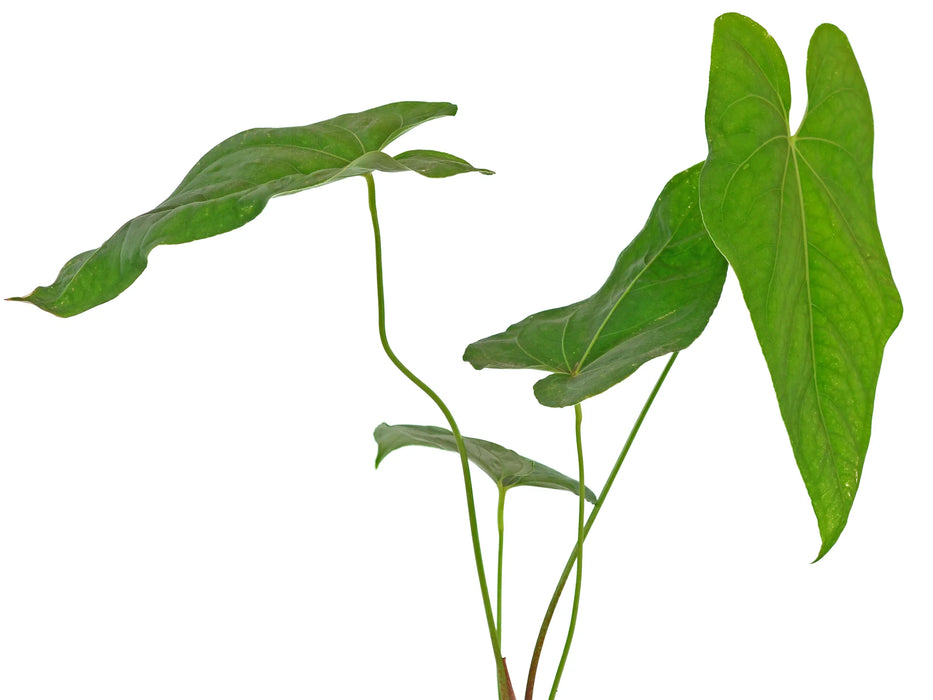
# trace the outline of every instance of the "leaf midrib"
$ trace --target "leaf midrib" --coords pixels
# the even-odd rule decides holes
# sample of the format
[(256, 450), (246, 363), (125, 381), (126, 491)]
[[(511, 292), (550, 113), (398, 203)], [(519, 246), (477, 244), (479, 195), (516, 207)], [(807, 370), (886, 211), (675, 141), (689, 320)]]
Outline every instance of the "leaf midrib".
[[(827, 426), (822, 397), (818, 377), (818, 365), (815, 340), (814, 317), (814, 306), (810, 275), (809, 237), (796, 142), (797, 133), (788, 136), (789, 147), (793, 157), (794, 169), (796, 180), (796, 193), (799, 201), (802, 239), (804, 260), (805, 284), (807, 296), (807, 309), (809, 330), (808, 341), (812, 369), (811, 376), (821, 428), (830, 446), (828, 452), (832, 469), (831, 479), (839, 492), (842, 488), (842, 483), (836, 461), (836, 456), (832, 436)], [(789, 119), (787, 125), (788, 135), (790, 132)], [(806, 119), (806, 112), (800, 123)]]
[[(687, 218), (683, 217), (669, 234), (665, 242), (644, 266), (620, 295), (597, 329), (583, 355), (571, 372), (569, 372), (570, 376), (577, 376), (584, 368), (585, 362), (609, 321), (615, 313), (620, 304), (626, 299), (631, 290), (643, 275), (647, 272), (662, 253), (668, 249), (670, 243), (676, 236)], [(564, 325), (564, 332), (572, 319), (573, 314)]]

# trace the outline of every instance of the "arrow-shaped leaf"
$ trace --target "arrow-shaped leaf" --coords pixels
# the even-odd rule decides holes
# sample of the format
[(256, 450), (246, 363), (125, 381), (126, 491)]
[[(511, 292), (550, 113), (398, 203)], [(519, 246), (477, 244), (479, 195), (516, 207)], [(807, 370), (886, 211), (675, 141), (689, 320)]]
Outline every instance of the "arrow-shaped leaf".
[(870, 435), (873, 402), (884, 346), (902, 316), (902, 307), (886, 258), (876, 220), (872, 176), (873, 124), (868, 92), (846, 35), (832, 25), (821, 25), (812, 36), (807, 59), (808, 106), (796, 134), (789, 129), (790, 87), (785, 61), (777, 45), (762, 27), (742, 15), (730, 14), (718, 18), (714, 32), (706, 122), (709, 153), (700, 182), (701, 208), (712, 238), (734, 268), (767, 363), (798, 466), (812, 500), (822, 539), (821, 557), (833, 546), (844, 527), (857, 489)]
[(621, 253), (607, 281), (592, 297), (571, 305), (534, 314), (501, 333), (468, 345), (464, 358), (477, 369), (492, 368), (539, 369), (553, 373), (535, 384), (535, 396), (546, 406), (571, 406), (622, 381), (648, 360), (687, 347), (704, 329), (719, 299), (728, 265), (707, 236), (700, 213), (697, 190), (700, 164), (673, 177), (661, 193), (643, 229)]
[(47, 311), (63, 317), (75, 315), (110, 300), (126, 289), (146, 269), (148, 254), (158, 245), (184, 243), (213, 236), (238, 228), (259, 215), (270, 198), (377, 171), (392, 172), (413, 171), (428, 177), (444, 177), (471, 171), (490, 173), (454, 156), (436, 151), (412, 150), (392, 157), (381, 150), (405, 132), (427, 121), (456, 113), (456, 106), (448, 103), (399, 102), (301, 127), (250, 129), (227, 139), (203, 156), (173, 193), (160, 206), (127, 222), (99, 248), (78, 255), (65, 264), (54, 283), (13, 300), (30, 302)]
[[(579, 495), (579, 482), (551, 468), (529, 459), (497, 444), (476, 438), (463, 437), (469, 460), (473, 462), (499, 485), (506, 489), (516, 486), (533, 486), (565, 490)], [(411, 446), (426, 446), (458, 453), (455, 438), (449, 430), (431, 426), (399, 425), (390, 426), (384, 423), (375, 428), (374, 435), (378, 447), (376, 461), (377, 467), (388, 454), (402, 447)], [(596, 495), (587, 487), (585, 496), (588, 501), (595, 503)]]

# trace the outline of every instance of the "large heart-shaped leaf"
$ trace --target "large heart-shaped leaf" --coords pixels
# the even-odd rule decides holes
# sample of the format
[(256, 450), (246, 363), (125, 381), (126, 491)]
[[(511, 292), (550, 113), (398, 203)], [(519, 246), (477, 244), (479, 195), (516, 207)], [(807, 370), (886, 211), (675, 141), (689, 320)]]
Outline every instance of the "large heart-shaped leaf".
[(699, 211), (697, 186), (701, 164), (672, 177), (661, 193), (643, 229), (621, 253), (607, 281), (592, 297), (571, 305), (534, 314), (501, 333), (468, 345), (463, 358), (477, 368), (539, 369), (553, 373), (535, 384), (535, 396), (546, 406), (571, 406), (620, 382), (648, 360), (687, 347), (703, 331), (721, 295), (727, 264), (708, 237)]
[[(463, 437), (469, 460), (473, 462), (500, 486), (506, 489), (523, 485), (565, 490), (579, 495), (579, 482), (551, 468), (529, 459), (497, 444), (476, 438)], [(391, 426), (384, 423), (375, 428), (374, 435), (377, 445), (376, 467), (391, 452), (405, 446), (424, 446), (459, 453), (454, 436), (449, 430), (432, 426), (398, 425)], [(587, 487), (584, 497), (593, 504), (596, 500), (596, 495)]]
[(381, 150), (402, 134), (425, 121), (456, 114), (456, 106), (448, 103), (399, 102), (301, 127), (249, 129), (222, 142), (199, 160), (175, 191), (162, 204), (122, 225), (101, 247), (78, 255), (65, 264), (54, 283), (13, 300), (26, 301), (61, 317), (72, 316), (110, 300), (126, 289), (146, 269), (148, 254), (156, 245), (184, 243), (213, 236), (238, 228), (259, 215), (270, 198), (377, 171), (391, 172), (412, 171), (428, 177), (444, 177), (471, 171), (490, 173), (454, 156), (437, 151), (417, 150), (389, 156)]
[(855, 495), (869, 440), (874, 396), (884, 345), (901, 318), (902, 307), (886, 258), (876, 220), (872, 179), (873, 122), (867, 90), (847, 37), (833, 25), (821, 25), (812, 36), (807, 59), (808, 106), (798, 130), (792, 134), (789, 123), (790, 89), (786, 65), (778, 46), (762, 27), (742, 15), (731, 14), (718, 18), (714, 33), (706, 123), (709, 153), (700, 182), (702, 212), (712, 238), (734, 268), (767, 363), (796, 459), (812, 501), (822, 538), (821, 557), (833, 546), (844, 527)]

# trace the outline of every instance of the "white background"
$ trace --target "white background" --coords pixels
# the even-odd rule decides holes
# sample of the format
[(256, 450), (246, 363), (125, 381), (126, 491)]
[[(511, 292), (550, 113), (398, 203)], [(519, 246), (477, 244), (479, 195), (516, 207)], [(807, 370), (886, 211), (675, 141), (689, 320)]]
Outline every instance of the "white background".
[[(581, 618), (559, 697), (570, 699), (932, 698), (930, 377), (929, 56), (925, 21), (906, 10), (914, 3), (641, 3), (623, 12), (610, 3), (484, 2), (164, 2), (19, 3), (5, 10), (0, 36), (3, 142), (0, 295), (9, 297), (50, 282), (70, 256), (97, 246), (125, 221), (159, 203), (207, 148), (243, 128), (304, 124), (398, 100), (449, 100), (461, 114), (422, 126), (389, 148), (446, 150), (499, 173), (434, 181), (412, 175), (377, 176), (385, 245), (390, 336), (399, 354), (447, 399), (466, 434), (494, 440), (566, 472), (574, 472), (572, 411), (541, 408), (530, 391), (537, 372), (476, 372), (459, 360), (465, 345), (533, 312), (584, 298), (598, 287), (669, 177), (705, 157), (703, 116), (713, 19), (724, 10), (742, 10), (769, 29), (785, 52), (792, 77), (795, 122), (805, 105), (804, 64), (810, 33), (827, 20), (847, 31), (872, 95), (876, 124), (875, 182), (879, 221), (906, 313), (884, 356), (871, 446), (849, 525), (833, 551), (819, 564), (817, 524), (790, 451), (760, 352), (733, 276), (706, 333), (678, 360), (587, 544)], [(472, 561), (457, 457), (414, 448), (394, 455), (375, 473), (371, 430), (381, 421), (441, 424), (441, 415), (385, 360), (377, 340), (371, 242), (364, 183), (357, 179), (273, 201), (257, 221), (219, 238), (153, 252), (147, 272), (117, 300), (65, 321), (24, 304), (0, 303), (0, 696), (6, 700), (112, 699), (494, 698), (494, 669)], [(566, 493), (518, 489), (508, 499), (504, 645), (519, 694), (541, 614), (573, 541), (576, 501)], [(590, 483), (600, 486), (663, 360), (584, 406)], [(494, 487), (478, 470), (474, 478), (490, 580), (495, 574)], [(566, 624), (563, 607), (542, 664), (538, 697), (546, 698)]]

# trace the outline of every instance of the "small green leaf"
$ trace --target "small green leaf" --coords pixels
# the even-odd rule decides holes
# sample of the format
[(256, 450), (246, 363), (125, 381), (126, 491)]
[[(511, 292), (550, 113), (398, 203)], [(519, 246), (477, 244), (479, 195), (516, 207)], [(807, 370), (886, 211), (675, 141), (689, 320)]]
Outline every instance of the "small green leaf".
[(648, 360), (686, 347), (701, 334), (718, 302), (728, 265), (709, 239), (700, 215), (697, 187), (701, 164), (672, 177), (661, 193), (643, 229), (621, 253), (607, 281), (592, 297), (571, 305), (534, 314), (498, 334), (468, 345), (463, 358), (477, 368), (537, 369), (553, 373), (535, 384), (534, 393), (541, 404), (554, 407), (573, 405), (622, 381)]
[[(498, 484), (507, 489), (516, 486), (533, 486), (565, 490), (579, 495), (579, 482), (539, 463), (531, 460), (497, 444), (480, 439), (463, 437), (469, 460), (473, 462)], [(382, 423), (374, 430), (374, 437), (378, 445), (376, 468), (390, 452), (406, 446), (420, 446), (431, 447), (457, 453), (458, 449), (453, 435), (449, 430), (431, 426), (399, 425), (392, 426)], [(596, 495), (587, 487), (585, 498), (593, 504), (596, 500)]]
[(714, 241), (734, 268), (766, 360), (795, 457), (812, 501), (822, 539), (820, 558), (834, 545), (845, 525), (858, 485), (869, 440), (875, 390), (885, 343), (900, 321), (902, 308), (877, 227), (872, 179), (873, 120), (866, 87), (846, 35), (827, 23), (816, 29), (810, 44), (807, 63), (808, 106), (796, 134), (789, 125), (790, 87), (786, 64), (777, 44), (762, 27), (742, 15), (728, 14), (717, 19), (714, 33), (706, 121), (709, 155), (701, 176), (700, 191), (703, 216)]
[(158, 245), (183, 243), (210, 237), (238, 228), (259, 215), (269, 199), (375, 171), (392, 172), (412, 171), (428, 177), (439, 178), (472, 171), (492, 174), (487, 170), (475, 168), (460, 158), (439, 151), (414, 150), (391, 157), (381, 150), (400, 135), (426, 121), (456, 114), (456, 106), (448, 103), (398, 102), (359, 113), (344, 115), (304, 127), (250, 129), (227, 139), (203, 156), (168, 199), (156, 208), (127, 222), (99, 248), (77, 255), (66, 264), (53, 284), (12, 300), (28, 302), (61, 317), (73, 316), (114, 298), (133, 283), (147, 266), (149, 252)]

